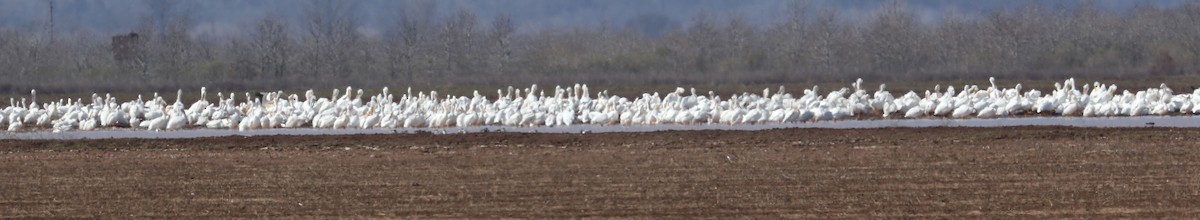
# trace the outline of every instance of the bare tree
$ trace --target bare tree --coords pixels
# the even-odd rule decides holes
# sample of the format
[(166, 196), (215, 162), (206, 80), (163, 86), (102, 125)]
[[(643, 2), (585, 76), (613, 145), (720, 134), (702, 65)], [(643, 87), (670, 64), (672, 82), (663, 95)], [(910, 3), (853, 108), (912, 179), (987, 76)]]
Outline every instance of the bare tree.
[(807, 2), (791, 2), (786, 11), (787, 16), (784, 21), (769, 29), (771, 30), (769, 41), (777, 42), (777, 45), (770, 50), (773, 57), (775, 57), (773, 65), (791, 69), (796, 69), (804, 63), (804, 49), (802, 44), (811, 39), (802, 37), (807, 27), (810, 7)]
[(258, 72), (270, 75), (277, 79), (285, 79), (285, 74), (289, 73), (289, 65), (291, 62), (294, 48), (292, 40), (287, 31), (287, 24), (278, 15), (268, 15), (257, 22), (255, 26), (255, 32), (252, 32), (250, 44), (256, 53), (259, 63)]
[(871, 21), (865, 33), (867, 51), (872, 51), (869, 55), (873, 69), (868, 71), (872, 73), (891, 72), (902, 72), (913, 71), (915, 66), (921, 61), (917, 40), (921, 37), (919, 28), (914, 13), (901, 2), (886, 3), (875, 15), (875, 19)]
[(511, 46), (512, 36), (515, 31), (515, 27), (510, 16), (506, 14), (501, 14), (493, 18), (489, 33), (490, 43), (489, 59), (488, 63), (491, 74), (496, 75), (502, 74), (506, 72), (505, 65), (511, 62), (512, 49)]
[(403, 12), (395, 28), (390, 29), (387, 54), (390, 60), (386, 67), (392, 79), (397, 79), (402, 72), (405, 76), (403, 81), (409, 83), (415, 82), (418, 75), (429, 75), (433, 66), (441, 66), (433, 64), (435, 58), (433, 50), (430, 46), (436, 32), (434, 22), (436, 18), (434, 13), (438, 3), (433, 0), (408, 1), (398, 10)]
[(700, 73), (711, 73), (716, 58), (716, 51), (722, 42), (717, 39), (719, 35), (717, 23), (712, 19), (713, 15), (706, 11), (701, 11), (692, 17), (691, 23), (687, 29), (686, 38), (686, 43), (683, 48), (689, 58), (694, 70)]
[[(805, 1), (792, 3), (786, 17), (769, 25), (751, 22), (737, 14), (726, 16), (706, 12), (697, 14), (681, 26), (664, 14), (643, 14), (616, 28), (606, 21), (594, 26), (519, 28), (520, 23), (503, 14), (483, 20), (467, 9), (440, 16), (436, 0), (404, 1), (396, 10), (402, 15), (384, 23), (382, 38), (375, 38), (373, 27), (364, 27), (355, 11), (355, 2), (331, 0), (309, 0), (297, 22), (270, 15), (243, 27), (244, 33), (225, 38), (197, 35), (189, 8), (194, 2), (174, 0), (146, 0), (150, 10), (132, 32), (139, 34), (133, 65), (125, 66), (113, 61), (118, 55), (110, 35), (71, 30), (48, 37), (46, 16), (22, 26), (0, 26), (0, 77), (0, 91), (19, 91), (34, 87), (55, 85), (64, 90), (122, 89), (139, 90), (218, 84), (226, 88), (339, 86), (346, 85), (489, 83), (567, 82), (642, 83), (684, 82), (739, 83), (798, 81), (837, 81), (867, 76), (884, 80), (939, 80), (997, 76), (1005, 78), (1053, 78), (1071, 76), (1135, 79), (1151, 72), (1164, 75), (1197, 73), (1200, 60), (1200, 4), (1193, 0), (1170, 7), (1141, 6), (1128, 11), (1101, 10), (1094, 5), (1049, 8), (1035, 3), (989, 11), (977, 16), (947, 11), (936, 22), (924, 22), (901, 1), (889, 1), (856, 20), (833, 8), (816, 9)], [(150, 81), (150, 86), (139, 88), (126, 86), (131, 81)]]
[(446, 65), (444, 73), (451, 74), (474, 75), (479, 73), (479, 55), (478, 51), (479, 47), (478, 40), (481, 37), (478, 28), (478, 17), (472, 12), (465, 9), (460, 9), (454, 17), (446, 21), (441, 30), (443, 61)]
[(352, 7), (347, 1), (324, 0), (313, 0), (305, 10), (305, 16), (307, 20), (304, 26), (307, 33), (305, 43), (304, 63), (308, 65), (303, 68), (309, 71), (308, 83), (329, 83), (329, 76), (340, 76), (346, 78), (355, 74), (352, 70), (351, 63), (357, 50), (361, 49), (356, 44), (360, 42), (357, 30), (360, 26), (358, 18), (353, 14)]
[(183, 76), (196, 60), (197, 47), (188, 31), (194, 26), (188, 5), (179, 6), (176, 1), (168, 0), (149, 1), (152, 10), (150, 15), (143, 16), (141, 22), (134, 32), (139, 34), (135, 61), (142, 80), (160, 80), (176, 84), (181, 83), (185, 77), (192, 76)]

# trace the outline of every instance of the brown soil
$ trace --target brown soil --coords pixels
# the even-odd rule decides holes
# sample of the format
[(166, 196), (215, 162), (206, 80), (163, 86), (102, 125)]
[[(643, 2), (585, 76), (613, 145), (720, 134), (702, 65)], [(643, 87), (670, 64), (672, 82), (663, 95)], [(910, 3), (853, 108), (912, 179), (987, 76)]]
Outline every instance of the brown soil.
[(1052, 127), (991, 128), (833, 129), (790, 129), (759, 131), (706, 131), (586, 134), (530, 134), (488, 133), (449, 135), (264, 136), (158, 140), (127, 139), (59, 141), (0, 140), (0, 216), (7, 218), (142, 217), (169, 218), (313, 217), (526, 218), (609, 217), (656, 218), (670, 217), (863, 218), (1128, 218), (1200, 216), (1200, 129), (1091, 129)]

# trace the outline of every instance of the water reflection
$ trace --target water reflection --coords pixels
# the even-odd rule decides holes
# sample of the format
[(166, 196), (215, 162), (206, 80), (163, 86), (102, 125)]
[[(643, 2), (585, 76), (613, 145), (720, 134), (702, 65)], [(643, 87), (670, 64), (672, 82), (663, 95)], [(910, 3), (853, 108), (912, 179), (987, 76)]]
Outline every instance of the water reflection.
[(230, 136), (291, 135), (327, 135), (408, 133), (427, 132), (435, 134), (484, 132), (566, 133), (637, 132), (676, 130), (760, 130), (782, 128), (824, 128), (843, 129), (899, 127), (986, 127), (1037, 126), (1104, 127), (1168, 127), (1191, 128), (1200, 127), (1200, 116), (1171, 116), (1169, 117), (1122, 117), (1100, 118), (1064, 117), (1037, 117), (986, 119), (902, 119), (827, 121), (812, 123), (780, 124), (738, 125), (705, 124), (701, 125), (678, 125), (632, 126), (627, 127), (617, 126), (580, 125), (565, 127), (511, 127), (491, 126), (460, 128), (386, 129), (367, 129), (363, 130), (351, 129), (275, 129), (247, 131), (202, 129), (158, 132), (138, 130), (121, 130), (75, 131), (56, 133), (46, 131), (34, 132), (2, 133), (0, 139), (91, 139), (114, 138), (182, 138)]

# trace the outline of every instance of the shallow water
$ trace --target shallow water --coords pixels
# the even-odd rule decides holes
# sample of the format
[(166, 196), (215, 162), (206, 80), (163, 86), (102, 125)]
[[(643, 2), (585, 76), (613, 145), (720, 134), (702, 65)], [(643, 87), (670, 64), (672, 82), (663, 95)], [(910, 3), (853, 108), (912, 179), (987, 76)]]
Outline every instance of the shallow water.
[(828, 121), (809, 123), (738, 125), (711, 124), (691, 125), (621, 126), (578, 125), (563, 127), (515, 127), (489, 126), (456, 128), (353, 129), (271, 129), (247, 131), (200, 129), (156, 132), (152, 131), (119, 129), (90, 131), (74, 131), (54, 133), (47, 131), (7, 133), (0, 133), (0, 139), (58, 139), (62, 140), (79, 139), (124, 138), (183, 138), (229, 136), (294, 135), (335, 135), (358, 134), (382, 134), (428, 132), (436, 134), (470, 132), (502, 131), (507, 132), (542, 133), (622, 132), (642, 132), (676, 130), (760, 130), (782, 128), (825, 128), (844, 129), (900, 127), (997, 127), (1020, 126), (1059, 126), (1082, 127), (1169, 127), (1192, 128), (1200, 127), (1200, 116), (1145, 116), (1138, 117), (1085, 118), (1079, 117), (1036, 117), (985, 119), (899, 119)]

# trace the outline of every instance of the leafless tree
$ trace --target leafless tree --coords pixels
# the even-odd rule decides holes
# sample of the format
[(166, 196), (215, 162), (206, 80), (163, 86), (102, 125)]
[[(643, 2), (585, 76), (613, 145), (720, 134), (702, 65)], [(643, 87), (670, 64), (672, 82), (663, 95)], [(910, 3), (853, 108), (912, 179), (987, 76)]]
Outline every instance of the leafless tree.
[[(1128, 11), (1102, 10), (1091, 4), (1080, 7), (1045, 7), (1037, 3), (999, 9), (972, 16), (946, 10), (943, 17), (933, 22), (923, 21), (901, 1), (892, 1), (866, 13), (865, 19), (848, 19), (847, 14), (834, 8), (817, 8), (805, 1), (793, 3), (784, 18), (767, 25), (752, 23), (738, 14), (698, 13), (680, 25), (669, 16), (648, 14), (617, 28), (606, 21), (594, 26), (519, 28), (519, 22), (504, 14), (484, 19), (465, 9), (441, 16), (435, 0), (404, 1), (395, 10), (402, 15), (380, 27), (364, 27), (354, 10), (356, 1), (308, 0), (298, 22), (269, 15), (244, 26), (244, 33), (220, 39), (191, 33), (196, 28), (189, 10), (190, 1), (149, 0), (150, 11), (132, 31), (141, 35), (134, 69), (114, 60), (111, 33), (63, 32), (51, 44), (43, 20), (24, 26), (0, 26), (0, 88), (0, 92), (52, 87), (67, 90), (121, 89), (138, 91), (206, 85), (228, 88), (304, 88), (340, 86), (483, 84), (522, 84), (534, 82), (651, 83), (749, 83), (799, 81), (842, 81), (865, 76), (882, 81), (962, 79), (995, 76), (1012, 79), (1081, 76), (1096, 78), (1139, 79), (1149, 72), (1163, 75), (1196, 74), (1200, 61), (1200, 0), (1171, 7), (1140, 6)], [(145, 87), (121, 86), (133, 81), (148, 82)], [(382, 36), (376, 38), (372, 28), (382, 28)]]
[[(402, 4), (398, 11), (403, 11), (399, 21), (396, 21), (396, 27), (389, 30), (390, 34), (387, 43), (389, 61), (386, 68), (391, 78), (408, 83), (416, 82), (419, 75), (430, 76), (432, 68), (439, 65), (434, 65), (435, 56), (431, 45), (434, 38), (436, 17), (434, 13), (438, 3), (433, 0), (419, 0)], [(402, 79), (399, 74), (405, 75)]]
[(268, 15), (255, 24), (255, 30), (251, 37), (250, 45), (257, 53), (257, 60), (259, 61), (258, 72), (264, 74), (268, 74), (277, 79), (286, 79), (285, 74), (289, 73), (289, 66), (294, 52), (294, 48), (292, 40), (287, 31), (287, 24), (278, 15)]
[(478, 26), (478, 19), (474, 12), (464, 9), (459, 9), (455, 16), (447, 20), (443, 26), (440, 33), (443, 57), (441, 58), (445, 65), (444, 73), (450, 74), (471, 75), (477, 75), (481, 69), (477, 69), (480, 59), (479, 52), (480, 46), (478, 42), (481, 37), (480, 30)]
[(345, 1), (325, 0), (312, 0), (305, 10), (305, 16), (307, 20), (304, 26), (306, 33), (304, 52), (304, 69), (308, 71), (307, 83), (333, 85), (328, 83), (331, 77), (353, 78), (353, 74), (351, 64), (355, 58), (363, 58), (359, 54), (362, 48), (358, 45), (360, 38), (357, 32), (360, 25), (358, 18), (354, 15), (350, 3)]
[(488, 63), (491, 74), (496, 75), (504, 74), (507, 70), (505, 68), (506, 64), (510, 63), (512, 58), (511, 38), (515, 31), (515, 27), (510, 16), (506, 14), (501, 14), (493, 18), (489, 35), (489, 54), (490, 54)]

